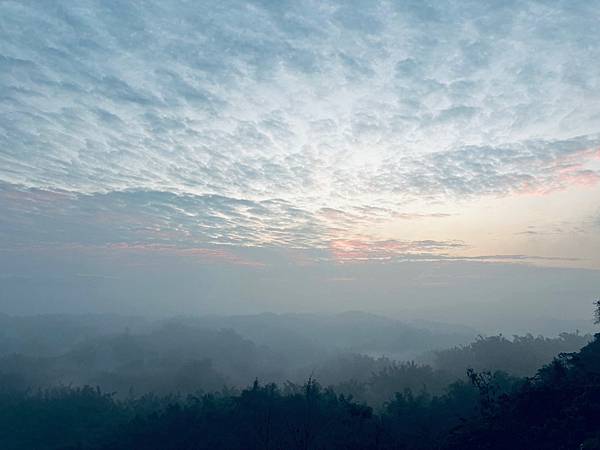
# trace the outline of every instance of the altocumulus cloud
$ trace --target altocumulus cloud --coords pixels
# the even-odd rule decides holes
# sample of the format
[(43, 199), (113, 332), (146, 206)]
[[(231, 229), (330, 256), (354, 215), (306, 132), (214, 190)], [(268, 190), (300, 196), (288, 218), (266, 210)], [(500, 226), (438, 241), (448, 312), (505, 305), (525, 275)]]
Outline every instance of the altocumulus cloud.
[(189, 246), (215, 244), (331, 248), (347, 256), (369, 244), (377, 258), (403, 252), (439, 252), (460, 248), (455, 241), (439, 241), (439, 245), (352, 237), (354, 228), (396, 218), (416, 220), (430, 216), (410, 210), (410, 204), (425, 199), (438, 202), (457, 197), (522, 193), (547, 193), (577, 184), (597, 184), (600, 140), (600, 38), (597, 33), (598, 1), (542, 2), (415, 2), (253, 1), (195, 2), (173, 1), (114, 2), (110, 1), (5, 1), (0, 4), (0, 171), (4, 215), (1, 234), (23, 241), (61, 242), (74, 240), (91, 245), (126, 242)]

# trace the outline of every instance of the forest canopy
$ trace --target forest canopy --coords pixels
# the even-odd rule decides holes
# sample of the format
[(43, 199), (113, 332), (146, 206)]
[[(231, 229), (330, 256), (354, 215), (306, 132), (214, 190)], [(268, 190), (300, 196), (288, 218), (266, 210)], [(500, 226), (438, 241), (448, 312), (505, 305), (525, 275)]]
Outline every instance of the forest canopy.
[[(598, 439), (592, 420), (600, 393), (598, 357), (600, 339), (577, 333), (563, 333), (553, 338), (538, 336), (477, 336), (473, 341), (443, 348), (439, 332), (414, 329), (398, 323), (385, 330), (390, 334), (367, 343), (359, 339), (346, 348), (323, 345), (323, 351), (309, 357), (312, 344), (309, 335), (298, 331), (294, 339), (280, 340), (272, 347), (249, 339), (253, 316), (239, 321), (238, 329), (215, 329), (189, 320), (153, 323), (129, 321), (124, 330), (113, 322), (110, 329), (91, 319), (80, 329), (70, 317), (15, 320), (4, 332), (1, 342), (0, 373), (0, 444), (3, 449), (327, 449), (405, 448), (409, 449), (568, 448), (584, 443), (589, 447)], [(386, 347), (391, 355), (412, 349), (392, 333), (429, 335), (433, 344), (427, 349), (418, 346), (413, 359), (401, 360), (366, 349)], [(36, 337), (45, 330), (59, 331), (45, 348), (35, 346)], [(303, 319), (313, 337), (322, 318)], [(373, 317), (362, 317), (362, 325), (366, 330)], [(277, 327), (267, 333), (270, 340), (277, 335)], [(345, 330), (341, 318), (337, 324), (339, 334)]]

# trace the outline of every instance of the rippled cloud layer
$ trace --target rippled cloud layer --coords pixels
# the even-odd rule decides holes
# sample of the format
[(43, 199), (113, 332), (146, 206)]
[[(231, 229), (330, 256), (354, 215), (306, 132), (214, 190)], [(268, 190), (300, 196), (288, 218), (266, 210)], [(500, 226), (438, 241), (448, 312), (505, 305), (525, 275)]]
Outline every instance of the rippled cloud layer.
[(221, 2), (147, 1), (5, 1), (0, 4), (0, 172), (2, 214), (0, 235), (5, 245), (58, 244), (151, 246), (155, 249), (210, 248), (217, 245), (321, 250), (339, 261), (388, 258), (419, 254), (460, 257), (472, 244), (451, 230), (396, 235), (387, 228), (408, 221), (426, 225), (451, 219), (467, 201), (524, 195), (549, 195), (576, 187), (595, 196), (600, 176), (600, 38), (597, 32), (599, 1), (540, 2), (286, 1)]

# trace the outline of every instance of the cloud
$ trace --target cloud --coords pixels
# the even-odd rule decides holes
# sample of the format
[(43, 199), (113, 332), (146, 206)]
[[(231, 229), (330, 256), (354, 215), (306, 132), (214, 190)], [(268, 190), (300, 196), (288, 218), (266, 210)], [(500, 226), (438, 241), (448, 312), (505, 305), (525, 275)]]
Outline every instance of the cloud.
[(260, 202), (213, 195), (196, 196), (154, 191), (126, 191), (101, 194), (77, 194), (61, 191), (56, 192), (36, 189), (18, 189), (13, 186), (5, 186), (0, 191), (0, 199), (7, 213), (1, 221), (0, 234), (9, 243), (29, 242), (52, 243), (117, 244), (123, 242), (147, 244), (160, 244), (192, 246), (202, 244), (219, 244), (249, 246), (269, 246), (306, 247), (322, 245), (325, 227), (320, 228), (319, 221), (313, 215), (282, 200), (273, 199)]
[[(0, 185), (0, 198), (5, 214), (0, 220), (0, 241), (5, 247), (37, 245), (81, 245), (136, 249), (178, 248), (184, 255), (206, 245), (249, 247), (263, 247), (297, 249), (329, 249), (334, 241), (341, 242), (342, 237), (352, 236), (356, 227), (387, 220), (398, 215), (395, 211), (363, 206), (350, 213), (326, 207), (312, 212), (281, 199), (256, 201), (213, 195), (178, 194), (158, 191), (126, 191), (90, 194), (81, 194), (65, 191), (51, 191), (32, 188), (28, 189), (11, 185)], [(444, 219), (446, 214), (401, 213), (401, 220)], [(392, 248), (393, 241), (374, 243), (374, 254), (385, 247)], [(431, 241), (421, 241), (420, 247), (428, 245)]]
[(600, 211), (598, 211), (598, 212), (592, 219), (592, 221), (593, 225), (600, 228)]
[[(4, 22), (0, 58), (5, 108), (2, 117), (2, 181), (20, 184), (92, 192), (130, 188), (232, 196), (239, 198), (283, 197), (291, 201), (308, 203), (319, 192), (336, 204), (347, 194), (364, 194), (373, 188), (383, 196), (408, 188), (413, 194), (471, 192), (478, 194), (518, 189), (547, 175), (542, 166), (527, 158), (569, 143), (597, 140), (598, 68), (581, 61), (599, 61), (598, 46), (581, 44), (594, 39), (595, 24), (586, 13), (594, 7), (579, 2), (550, 9), (531, 1), (495, 9), (472, 4), (417, 5), (410, 3), (293, 2), (284, 6), (271, 2), (231, 2), (221, 5), (175, 1), (119, 4), (81, 1), (76, 8), (64, 0), (51, 7), (36, 3), (2, 2)], [(563, 184), (595, 182), (598, 173), (587, 170), (565, 176)], [(507, 176), (515, 161), (531, 162), (528, 173)], [(437, 172), (451, 168), (452, 176), (442, 177)], [(398, 168), (407, 162), (413, 168), (408, 173)], [(533, 140), (543, 132), (545, 143)]]
[(381, 189), (387, 188), (398, 192), (411, 192), (415, 195), (437, 196), (441, 195), (460, 196), (469, 196), (494, 194), (505, 195), (517, 193), (536, 194), (545, 194), (575, 185), (596, 185), (600, 179), (600, 175), (597, 171), (584, 168), (587, 163), (600, 159), (600, 138), (583, 136), (563, 141), (528, 141), (496, 147), (484, 146), (472, 146), (450, 151), (437, 152), (426, 155), (417, 160), (409, 157), (402, 158), (397, 161), (389, 160), (383, 172), (377, 177), (376, 188)]
[[(349, 262), (416, 260), (539, 260), (565, 260), (560, 258), (519, 255), (463, 256), (468, 247), (465, 242), (446, 240), (417, 240), (377, 239), (367, 235), (357, 235), (353, 230), (358, 227), (399, 215), (393, 211), (374, 207), (361, 207), (353, 214), (333, 209), (321, 209), (314, 213), (296, 207), (282, 200), (274, 199), (259, 202), (212, 195), (203, 196), (181, 195), (164, 192), (129, 191), (100, 194), (76, 194), (69, 192), (19, 188), (5, 184), (0, 190), (0, 197), (5, 213), (0, 220), (0, 248), (6, 252), (70, 252), (92, 254), (102, 257), (123, 255), (136, 256), (168, 256), (209, 262), (260, 267), (281, 259), (277, 252), (284, 251), (283, 260), (299, 265), (311, 264), (318, 261)], [(447, 214), (406, 214), (399, 216), (403, 220), (418, 220), (445, 219)]]
[[(600, 74), (595, 1), (547, 5), (532, 1), (499, 3), (347, 2), (333, 1), (274, 2), (266, 1), (188, 2), (176, 0), (117, 3), (61, 0), (51, 3), (4, 1), (0, 5), (0, 180), (4, 185), (0, 236), (4, 241), (79, 242), (89, 245), (125, 243), (199, 247), (210, 245), (271, 246), (328, 249), (340, 242), (367, 240), (374, 258), (406, 252), (444, 252), (444, 248), (424, 248), (417, 242), (387, 241), (357, 232), (393, 220), (441, 220), (454, 213), (447, 204), (458, 198), (548, 193), (574, 186), (590, 187), (599, 183)], [(441, 205), (436, 212), (413, 206), (420, 202)]]
[(379, 241), (369, 240), (354, 239), (350, 240), (334, 240), (329, 243), (330, 247), (330, 251), (335, 261), (340, 262), (347, 262), (370, 261), (376, 260), (383, 261), (396, 260), (399, 258), (415, 258), (419, 259), (424, 256), (428, 256), (434, 258), (441, 256), (438, 252), (459, 249), (465, 247), (464, 242), (440, 241), (427, 240), (417, 241), (407, 241), (391, 240)]

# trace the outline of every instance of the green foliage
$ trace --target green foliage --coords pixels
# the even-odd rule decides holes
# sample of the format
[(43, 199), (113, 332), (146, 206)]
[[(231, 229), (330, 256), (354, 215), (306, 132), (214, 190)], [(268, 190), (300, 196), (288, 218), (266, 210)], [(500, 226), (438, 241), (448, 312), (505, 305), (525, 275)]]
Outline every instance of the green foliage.
[[(8, 450), (35, 449), (146, 450), (225, 449), (453, 449), (554, 449), (595, 448), (600, 439), (597, 426), (600, 415), (600, 334), (579, 352), (560, 355), (530, 378), (516, 378), (503, 372), (480, 372), (469, 370), (468, 381), (459, 380), (448, 385), (441, 394), (432, 394), (426, 388), (397, 391), (378, 411), (330, 388), (325, 388), (311, 378), (301, 386), (290, 382), (283, 385), (255, 383), (239, 392), (228, 390), (184, 396), (172, 395), (166, 396), (146, 395), (119, 399), (96, 388), (64, 387), (34, 392), (4, 387), (0, 392), (0, 448)], [(379, 378), (414, 372), (425, 376), (432, 370), (409, 364), (379, 373)]]
[[(257, 381), (244, 389), (236, 388), (247, 377), (261, 374), (261, 379), (276, 380), (278, 363), (286, 361), (230, 330), (211, 331), (199, 328), (170, 325), (143, 334), (119, 333), (80, 342), (73, 348), (53, 357), (46, 348), (43, 355), (8, 354), (0, 359), (0, 450), (41, 449), (119, 450), (124, 449), (233, 449), (505, 449), (597, 448), (600, 437), (596, 427), (600, 416), (600, 334), (586, 346), (591, 337), (565, 333), (554, 339), (525, 335), (508, 339), (501, 336), (481, 337), (471, 344), (435, 353), (433, 365), (394, 361), (388, 358), (346, 353), (324, 358), (313, 368), (323, 386), (311, 376), (305, 383), (285, 382), (262, 384)], [(78, 385), (60, 385), (62, 380), (78, 380)]]
[(600, 416), (600, 335), (596, 335), (595, 340), (583, 348), (580, 352), (560, 355), (554, 361), (540, 369), (534, 377), (526, 380), (515, 390), (499, 395), (488, 395), (491, 390), (484, 382), (478, 386), (486, 407), (485, 412), (466, 422), (449, 437), (446, 448), (479, 449), (559, 449), (594, 448), (598, 440), (598, 420)]
[(112, 396), (92, 387), (87, 386), (80, 388), (63, 387), (31, 393), (26, 391), (14, 392), (3, 391), (0, 395), (0, 448), (5, 449), (90, 448), (107, 438), (117, 424), (125, 423), (128, 417), (127, 409), (115, 401)]
[(559, 353), (578, 351), (592, 339), (592, 335), (584, 335), (577, 333), (562, 333), (556, 338), (550, 338), (528, 334), (524, 336), (514, 336), (511, 340), (501, 335), (486, 337), (479, 336), (473, 343), (463, 346), (435, 352), (434, 359), (434, 366), (455, 376), (462, 376), (466, 368), (472, 368), (478, 371), (504, 371), (514, 375), (525, 376), (533, 376), (542, 365), (547, 364)]
[(600, 298), (599, 298), (594, 301), (594, 323), (596, 324), (600, 324)]

